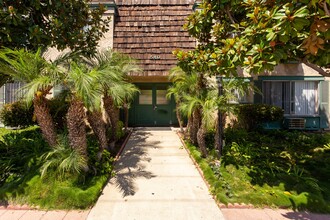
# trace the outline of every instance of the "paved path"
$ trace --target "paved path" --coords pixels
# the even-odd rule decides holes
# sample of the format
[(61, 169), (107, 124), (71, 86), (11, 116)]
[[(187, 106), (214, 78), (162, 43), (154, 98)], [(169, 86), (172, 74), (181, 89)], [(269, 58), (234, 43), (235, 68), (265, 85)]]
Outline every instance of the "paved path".
[(210, 195), (205, 184), (181, 143), (176, 133), (169, 128), (147, 129), (138, 129), (134, 132), (129, 140), (121, 158), (116, 165), (116, 170), (117, 174), (105, 188), (95, 207), (91, 211), (87, 220), (117, 220), (121, 219), (126, 220), (178, 220), (187, 219), (192, 220), (197, 219), (222, 220), (224, 218), (220, 210)]

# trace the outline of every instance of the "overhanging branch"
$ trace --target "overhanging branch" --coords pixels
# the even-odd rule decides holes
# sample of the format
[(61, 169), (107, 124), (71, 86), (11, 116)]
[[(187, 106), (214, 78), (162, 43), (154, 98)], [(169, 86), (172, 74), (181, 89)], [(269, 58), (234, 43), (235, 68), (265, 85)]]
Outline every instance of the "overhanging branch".
[(232, 15), (228, 6), (228, 4), (225, 8), (225, 10), (229, 18), (232, 23), (232, 24), (236, 24), (236, 23)]
[(327, 15), (330, 16), (330, 12), (327, 6), (327, 2), (325, 1), (324, 0), (323, 5), (324, 9)]
[(303, 63), (309, 67), (319, 72), (320, 75), (321, 73), (321, 75), (326, 77), (330, 77), (330, 69), (325, 69), (321, 67), (318, 66), (318, 65), (311, 63), (306, 59), (302, 59), (302, 63)]

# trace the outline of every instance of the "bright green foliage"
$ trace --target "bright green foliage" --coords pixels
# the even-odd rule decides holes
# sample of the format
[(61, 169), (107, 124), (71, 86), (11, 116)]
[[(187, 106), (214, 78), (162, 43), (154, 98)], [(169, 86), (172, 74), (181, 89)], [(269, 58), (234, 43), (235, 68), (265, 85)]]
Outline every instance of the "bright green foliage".
[(178, 50), (174, 52), (178, 60), (179, 66), (186, 71), (190, 71), (194, 70), (212, 75), (222, 75), (229, 76), (237, 74), (237, 67), (241, 67), (253, 73), (259, 73), (265, 70), (270, 70), (280, 63), (290, 61), (296, 61), (304, 63), (319, 71), (324, 75), (330, 75), (329, 71), (321, 68), (328, 68), (330, 64), (330, 11), (330, 0), (316, 0), (312, 1), (306, 0), (299, 1), (277, 0), (235, 0), (231, 1), (223, 0), (218, 1), (204, 0), (200, 7), (200, 9), (188, 17), (188, 21), (184, 26), (191, 36), (195, 38), (200, 42), (196, 49), (188, 52)]
[[(30, 175), (20, 186), (13, 185), (13, 187), (7, 190), (5, 196), (31, 205), (38, 206), (43, 209), (60, 209), (64, 210), (81, 209), (87, 209), (94, 205), (98, 198), (108, 178), (108, 175), (97, 176), (89, 178), (84, 181), (80, 179), (76, 176), (72, 176), (65, 180), (59, 180), (50, 176), (50, 177), (43, 179), (38, 175)], [(0, 190), (0, 194), (5, 190)]]

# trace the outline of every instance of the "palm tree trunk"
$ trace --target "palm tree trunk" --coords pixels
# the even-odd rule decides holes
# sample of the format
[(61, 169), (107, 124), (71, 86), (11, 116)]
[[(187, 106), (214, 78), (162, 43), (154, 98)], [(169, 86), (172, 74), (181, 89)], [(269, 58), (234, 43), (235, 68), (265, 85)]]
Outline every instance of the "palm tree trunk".
[(68, 110), (67, 117), (67, 123), (68, 131), (69, 143), (71, 147), (79, 152), (85, 160), (86, 162), (85, 167), (84, 165), (83, 169), (86, 173), (89, 169), (87, 162), (88, 160), (87, 146), (86, 125), (84, 120), (86, 115), (85, 112), (84, 106), (82, 102), (76, 98), (74, 98), (71, 102), (71, 104)]
[(193, 123), (193, 118), (191, 115), (189, 118), (188, 116), (187, 128), (185, 132), (185, 138), (192, 139), (190, 138), (191, 134), (191, 131)]
[(201, 151), (202, 157), (204, 157), (204, 159), (207, 155), (207, 150), (205, 138), (206, 136), (206, 132), (205, 127), (202, 122), (202, 124), (199, 129), (197, 133), (197, 137), (198, 145)]
[(129, 111), (128, 104), (126, 103), (124, 103), (123, 107), (124, 111), (125, 125), (124, 124), (125, 128), (125, 132), (127, 132), (128, 128), (129, 115)]
[(47, 142), (51, 147), (55, 147), (57, 144), (57, 136), (54, 122), (51, 116), (49, 108), (47, 104), (47, 99), (44, 97), (38, 97), (36, 96), (33, 101), (34, 107), (34, 114), (40, 127), (43, 136)]
[(182, 118), (179, 110), (178, 109), (180, 104), (178, 101), (176, 104), (176, 114), (178, 121), (180, 129), (180, 132), (183, 133), (184, 133), (183, 124)]
[(199, 114), (201, 114), (199, 109), (195, 109), (193, 113), (193, 121), (190, 133), (190, 137), (192, 144), (196, 145), (197, 143), (198, 145), (197, 138), (197, 133), (199, 129), (201, 120), (201, 115)]
[(92, 111), (87, 111), (87, 118), (89, 123), (92, 128), (93, 131), (97, 138), (100, 145), (99, 152), (97, 156), (97, 158), (99, 161), (101, 160), (103, 151), (108, 147), (108, 143), (106, 135), (106, 126), (104, 121), (103, 120), (102, 116), (102, 112), (98, 111), (90, 112)]
[(116, 136), (117, 126), (119, 119), (119, 110), (114, 104), (113, 98), (110, 96), (106, 94), (105, 94), (103, 98), (104, 107), (107, 114), (110, 119), (111, 128), (112, 134), (113, 135), (112, 139), (116, 141)]
[(216, 120), (215, 129), (214, 144), (214, 148), (219, 151), (220, 149), (220, 133), (219, 124), (219, 120), (217, 116)]

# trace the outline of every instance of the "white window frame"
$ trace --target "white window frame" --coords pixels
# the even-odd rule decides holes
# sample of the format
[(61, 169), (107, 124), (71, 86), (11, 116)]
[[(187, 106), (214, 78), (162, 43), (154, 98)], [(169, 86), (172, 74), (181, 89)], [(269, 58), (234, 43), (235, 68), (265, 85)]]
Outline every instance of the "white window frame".
[[(319, 98), (320, 81), (316, 80), (263, 80), (262, 86), (263, 96), (263, 103), (267, 104), (265, 94), (266, 96), (266, 88), (265, 83), (269, 82), (272, 83), (289, 83), (289, 93), (290, 91), (289, 98), (289, 113), (287, 112), (284, 113), (285, 116), (300, 116), (304, 117), (305, 116), (319, 116), (319, 102), (320, 96)], [(314, 104), (315, 102), (314, 110), (314, 114), (297, 114), (295, 110), (296, 106), (296, 96), (294, 95), (295, 83), (297, 82), (302, 82), (315, 83), (315, 87), (314, 91), (315, 97)], [(283, 104), (283, 96), (282, 94), (281, 103), (282, 101), (282, 106), (278, 106), (285, 110)], [(285, 92), (282, 86), (282, 93)]]

